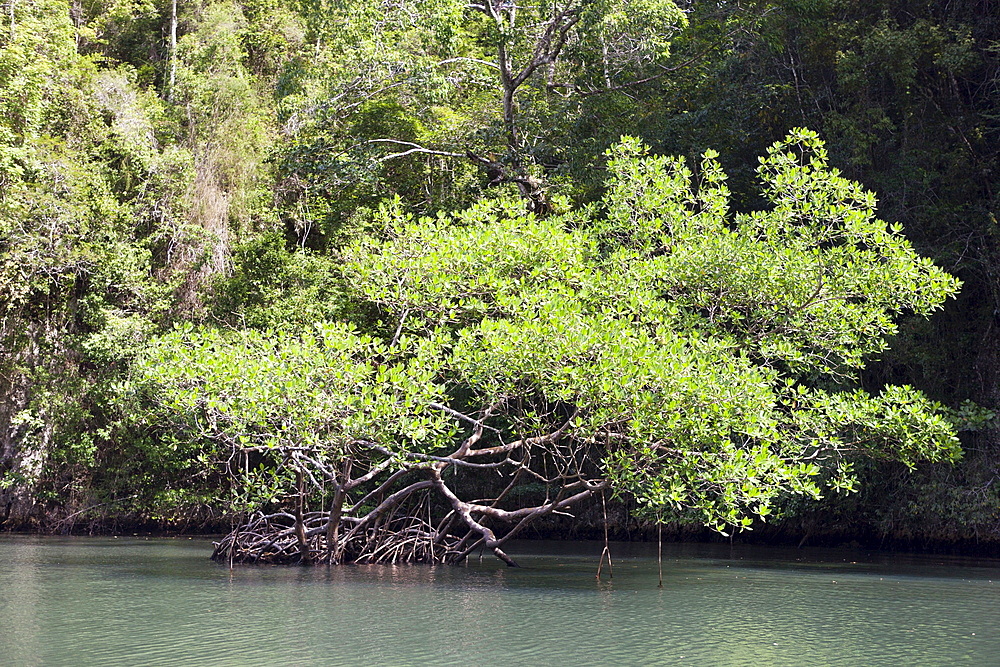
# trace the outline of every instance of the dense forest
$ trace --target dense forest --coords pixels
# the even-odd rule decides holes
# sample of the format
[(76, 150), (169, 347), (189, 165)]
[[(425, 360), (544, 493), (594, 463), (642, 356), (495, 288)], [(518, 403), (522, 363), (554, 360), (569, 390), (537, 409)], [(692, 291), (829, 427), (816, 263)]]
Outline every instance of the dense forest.
[(0, 528), (56, 532), (154, 529), (234, 531), (220, 547), (228, 558), (291, 560), (459, 560), (483, 545), (505, 560), (504, 540), (531, 532), (640, 534), (690, 525), (784, 540), (835, 540), (920, 548), (1000, 546), (1000, 320), (1000, 7), (992, 0), (762, 0), (712, 2), (660, 0), (234, 0), (6, 0), (0, 30)]

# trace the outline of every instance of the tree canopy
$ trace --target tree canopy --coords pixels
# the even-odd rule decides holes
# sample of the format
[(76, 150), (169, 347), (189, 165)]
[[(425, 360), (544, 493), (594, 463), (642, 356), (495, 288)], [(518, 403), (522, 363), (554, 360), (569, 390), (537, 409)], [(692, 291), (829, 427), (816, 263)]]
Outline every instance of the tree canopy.
[[(251, 333), (182, 329), (161, 338), (140, 366), (142, 389), (155, 406), (153, 419), (181, 442), (209, 444), (215, 460), (235, 467), (236, 482), (258, 515), (219, 549), (242, 559), (459, 560), (482, 544), (510, 563), (501, 546), (531, 520), (605, 491), (633, 497), (644, 514), (657, 520), (681, 517), (725, 530), (745, 528), (771, 513), (776, 499), (791, 493), (816, 498), (830, 490), (853, 491), (852, 463), (862, 456), (905, 461), (953, 459), (959, 455), (955, 433), (934, 404), (911, 387), (887, 387), (874, 396), (857, 388), (858, 373), (870, 355), (883, 350), (901, 312), (930, 314), (958, 289), (958, 281), (914, 252), (897, 228), (874, 217), (874, 196), (829, 167), (822, 142), (808, 130), (796, 130), (762, 157), (759, 172), (769, 208), (747, 214), (730, 215), (725, 177), (713, 153), (706, 153), (695, 175), (680, 159), (651, 156), (640, 142), (627, 138), (610, 152), (608, 193), (600, 204), (557, 216), (535, 217), (510, 200), (485, 201), (459, 213), (416, 219), (396, 205), (382, 208), (373, 232), (345, 247), (341, 261), (357, 298), (377, 309), (383, 335), (363, 335), (342, 324)], [(499, 473), (506, 487), (492, 495), (467, 480), (486, 469)], [(297, 511), (283, 514), (274, 502), (282, 490), (297, 493)], [(260, 516), (280, 525), (261, 538)], [(308, 519), (308, 505), (333, 507)], [(538, 484), (537, 498), (523, 491)]]

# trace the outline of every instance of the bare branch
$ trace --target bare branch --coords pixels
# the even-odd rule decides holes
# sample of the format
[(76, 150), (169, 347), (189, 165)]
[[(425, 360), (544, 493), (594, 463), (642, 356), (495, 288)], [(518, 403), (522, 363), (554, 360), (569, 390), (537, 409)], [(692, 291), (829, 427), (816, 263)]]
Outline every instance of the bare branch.
[(452, 464), (473, 468), (495, 468), (507, 465), (512, 465), (516, 463), (508, 459), (498, 462), (483, 464), (474, 463), (465, 461), (460, 458), (435, 456), (416, 452), (407, 452), (395, 453), (387, 448), (378, 445), (370, 444), (369, 448), (384, 454), (391, 456), (396, 456), (415, 460), (439, 462), (443, 463)]
[(412, 154), (418, 153), (442, 156), (447, 157), (466, 157), (465, 153), (459, 153), (429, 149), (418, 144), (410, 142), (392, 139), (372, 139), (360, 143), (350, 147), (345, 152), (367, 145), (384, 143), (410, 147), (408, 150), (396, 153), (385, 155), (378, 158), (381, 161), (397, 158)]
[(435, 66), (440, 66), (457, 62), (471, 62), (483, 65), (498, 70), (500, 69), (496, 63), (480, 59), (468, 57), (455, 57), (447, 59), (435, 63)]
[[(478, 428), (483, 428), (497, 433), (501, 432), (497, 429), (487, 425), (481, 421), (457, 411), (447, 406), (438, 403), (430, 402), (428, 406), (442, 411), (456, 418), (469, 423)], [(486, 410), (486, 417), (488, 418), (494, 408), (492, 406)]]
[(502, 453), (507, 453), (523, 446), (529, 446), (549, 443), (559, 439), (571, 425), (573, 420), (579, 413), (578, 409), (566, 422), (555, 431), (545, 435), (522, 439), (506, 444), (488, 448), (472, 450), (467, 453), (466, 457), (485, 456)]
[(500, 544), (492, 530), (478, 522), (471, 515), (470, 506), (459, 499), (443, 481), (440, 470), (435, 469), (431, 471), (432, 477), (432, 482), (437, 490), (448, 500), (456, 514), (462, 518), (468, 526), (484, 537), (486, 547), (491, 548), (495, 555), (510, 566), (517, 567), (516, 563), (500, 549)]

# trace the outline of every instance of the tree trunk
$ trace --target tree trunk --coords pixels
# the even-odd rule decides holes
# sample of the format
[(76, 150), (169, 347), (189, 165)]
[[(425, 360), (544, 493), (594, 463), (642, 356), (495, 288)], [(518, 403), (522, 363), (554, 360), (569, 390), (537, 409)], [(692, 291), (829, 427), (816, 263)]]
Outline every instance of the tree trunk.
[(170, 42), (169, 51), (170, 49), (170, 70), (167, 100), (173, 103), (174, 99), (174, 91), (176, 80), (177, 58), (177, 0), (172, 0), (171, 7)]

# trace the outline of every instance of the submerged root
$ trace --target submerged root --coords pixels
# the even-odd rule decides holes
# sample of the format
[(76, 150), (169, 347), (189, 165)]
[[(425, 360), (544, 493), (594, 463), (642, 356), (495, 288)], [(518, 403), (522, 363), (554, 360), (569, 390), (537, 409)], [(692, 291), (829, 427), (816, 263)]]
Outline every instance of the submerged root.
[(313, 511), (302, 516), (308, 553), (304, 553), (296, 527), (296, 518), (292, 513), (265, 514), (258, 513), (215, 544), (212, 559), (218, 562), (270, 564), (327, 563), (354, 563), (387, 564), (422, 563), (435, 564), (461, 562), (460, 537), (440, 534), (422, 519), (410, 516), (396, 516), (366, 527), (358, 527), (358, 520), (345, 519), (341, 521), (339, 532), (342, 536), (333, 555), (327, 540), (329, 514)]
[[(451, 457), (416, 456), (401, 469), (390, 471), (396, 460), (388, 459), (351, 478), (354, 467), (349, 459), (339, 471), (298, 453), (300, 467), (295, 470), (296, 490), (288, 497), (290, 509), (268, 514), (255, 512), (215, 545), (212, 559), (219, 562), (281, 564), (409, 563), (462, 564), (475, 549), (488, 550), (507, 565), (518, 566), (503, 550), (504, 545), (537, 518), (564, 511), (607, 487), (604, 480), (589, 481), (576, 466), (576, 448), (563, 455), (564, 465), (551, 479), (529, 469), (526, 462), (519, 463), (502, 491), (489, 497), (465, 501), (446, 482), (445, 471), (460, 465), (495, 470), (516, 465), (508, 456), (515, 449), (549, 443), (553, 449), (546, 461), (554, 461), (562, 451), (556, 444), (571, 419), (553, 433), (473, 451), (468, 448), (483, 434), (481, 425)], [(520, 479), (529, 474), (546, 482), (545, 501), (509, 509), (503, 507)], [(324, 491), (316, 478), (325, 475), (336, 490), (326, 511), (306, 511), (310, 491)], [(462, 457), (483, 458), (507, 457), (494, 463), (467, 462)]]

